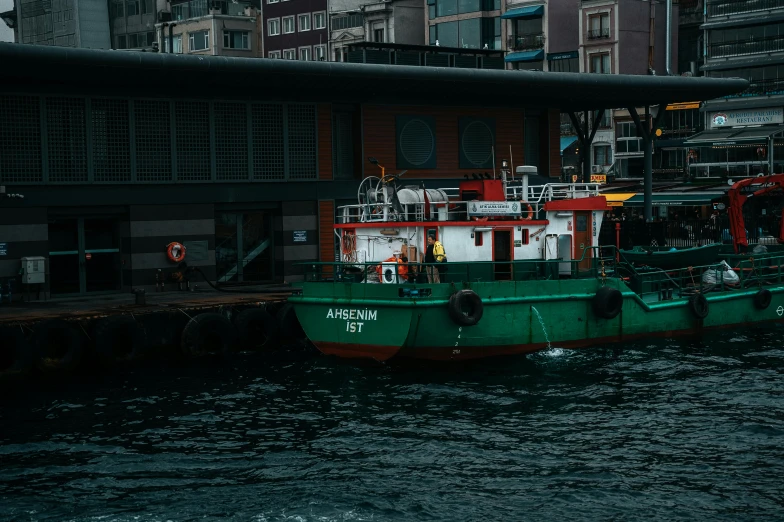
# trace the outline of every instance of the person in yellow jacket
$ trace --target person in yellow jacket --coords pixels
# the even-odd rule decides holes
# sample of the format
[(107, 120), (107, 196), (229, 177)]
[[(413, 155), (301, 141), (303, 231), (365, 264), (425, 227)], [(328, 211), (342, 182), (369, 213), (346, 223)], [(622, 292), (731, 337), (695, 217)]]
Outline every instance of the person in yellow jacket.
[[(447, 259), (443, 245), (432, 236), (427, 236), (427, 249), (425, 255), (425, 264), (444, 262)], [(426, 268), (428, 278), (428, 282), (435, 283), (440, 283), (440, 278), (438, 268), (435, 266), (431, 265)]]

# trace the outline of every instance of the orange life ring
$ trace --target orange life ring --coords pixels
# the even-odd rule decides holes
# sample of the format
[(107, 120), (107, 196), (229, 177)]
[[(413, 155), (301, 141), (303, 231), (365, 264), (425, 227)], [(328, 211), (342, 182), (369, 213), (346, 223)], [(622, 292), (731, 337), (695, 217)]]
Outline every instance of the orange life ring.
[(520, 201), (522, 207), (523, 205), (527, 206), (527, 211), (528, 213), (526, 217), (522, 217), (523, 220), (532, 220), (534, 213), (532, 206), (528, 203), (523, 201)]
[(173, 242), (169, 244), (168, 243), (166, 251), (168, 259), (173, 262), (178, 263), (182, 261), (185, 257), (186, 252), (186, 248), (181, 243), (177, 242)]

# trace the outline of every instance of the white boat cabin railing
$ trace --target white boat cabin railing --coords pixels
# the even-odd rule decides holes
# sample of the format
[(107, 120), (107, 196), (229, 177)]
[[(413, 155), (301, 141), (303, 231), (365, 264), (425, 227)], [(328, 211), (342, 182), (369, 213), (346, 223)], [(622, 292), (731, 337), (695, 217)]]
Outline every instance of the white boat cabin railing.
[[(385, 203), (368, 203), (338, 206), (337, 220), (338, 224), (407, 221), (412, 222), (425, 221), (425, 203), (405, 204), (398, 209), (390, 202)], [(509, 183), (506, 193), (507, 201), (523, 201), (530, 204), (535, 218), (546, 202), (555, 200), (576, 199), (599, 195), (599, 183), (550, 184), (527, 187), (527, 197), (523, 197), (523, 188), (521, 184)], [(434, 221), (461, 221), (468, 220), (468, 205), (471, 201), (459, 201), (459, 188), (448, 188), (442, 190), (449, 198), (448, 202), (431, 202), (427, 220)]]

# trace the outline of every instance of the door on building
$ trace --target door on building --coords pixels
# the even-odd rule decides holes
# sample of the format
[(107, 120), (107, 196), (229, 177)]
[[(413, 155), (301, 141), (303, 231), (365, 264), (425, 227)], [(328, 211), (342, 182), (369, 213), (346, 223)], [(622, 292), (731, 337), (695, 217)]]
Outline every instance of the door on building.
[(272, 227), (272, 211), (253, 211), (239, 212), (216, 212), (215, 224), (216, 244), (215, 250), (218, 283), (268, 282), (274, 280), (274, 265)]
[(591, 213), (584, 211), (574, 211), (575, 226), (573, 254), (573, 259), (581, 260), (578, 264), (578, 271), (588, 271), (591, 267), (591, 260), (592, 254), (591, 247), (591, 227), (590, 225)]
[(512, 280), (512, 229), (493, 229), (493, 251), (494, 271), (494, 280)]
[(51, 217), (49, 224), (49, 254), (50, 290), (53, 295), (62, 295), (86, 293), (120, 291), (122, 283), (120, 236), (119, 232), (120, 218), (108, 217), (68, 217)]

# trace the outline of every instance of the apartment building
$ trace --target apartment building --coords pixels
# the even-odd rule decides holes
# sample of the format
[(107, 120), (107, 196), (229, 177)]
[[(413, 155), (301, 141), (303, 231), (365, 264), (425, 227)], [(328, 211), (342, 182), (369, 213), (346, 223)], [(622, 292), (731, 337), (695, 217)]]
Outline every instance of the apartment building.
[(265, 52), (264, 56), (268, 58), (306, 60), (326, 60), (329, 41), (329, 32), (327, 26), (327, 0), (263, 0), (263, 44)]
[(52, 0), (43, 2), (32, 0), (15, 0), (13, 11), (3, 13), (3, 19), (15, 26), (15, 41), (19, 43), (80, 48), (103, 49), (112, 48), (109, 27), (109, 10), (106, 0)]
[(739, 77), (751, 81), (750, 87), (743, 93), (705, 102), (700, 109), (705, 130), (686, 140), (690, 154), (689, 174), (696, 179), (711, 180), (732, 179), (782, 171), (784, 167), (784, 153), (780, 152), (784, 141), (784, 25), (784, 0), (706, 0), (704, 8), (704, 19), (701, 25), (704, 59), (701, 69), (706, 76), (722, 78)]

